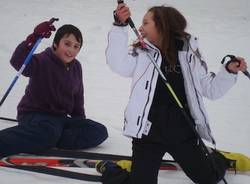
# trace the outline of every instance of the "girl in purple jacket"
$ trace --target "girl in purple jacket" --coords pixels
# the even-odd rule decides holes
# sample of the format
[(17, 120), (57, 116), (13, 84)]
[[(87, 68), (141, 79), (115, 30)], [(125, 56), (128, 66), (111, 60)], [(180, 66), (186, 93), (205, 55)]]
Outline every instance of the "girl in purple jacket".
[[(24, 77), (29, 77), (29, 82), (26, 88), (25, 93), (20, 102), (17, 108), (17, 112), (18, 125), (10, 128), (5, 129), (0, 131), (0, 157), (21, 153), (38, 153), (51, 148), (72, 149), (83, 149), (97, 146), (103, 142), (108, 136), (107, 130), (105, 126), (92, 120), (86, 118), (84, 107), (84, 92), (82, 76), (82, 70), (80, 62), (75, 58), (81, 49), (83, 40), (82, 35), (79, 29), (72, 25), (64, 25), (58, 29), (55, 35), (52, 47), (47, 48), (41, 53), (33, 55), (30, 62), (23, 72)], [(19, 44), (14, 53), (10, 61), (12, 66), (18, 71), (21, 67), (25, 58), (32, 48), (38, 38), (49, 38), (52, 32), (56, 30), (51, 22), (46, 21), (36, 26), (33, 33), (28, 36), (26, 40)]]

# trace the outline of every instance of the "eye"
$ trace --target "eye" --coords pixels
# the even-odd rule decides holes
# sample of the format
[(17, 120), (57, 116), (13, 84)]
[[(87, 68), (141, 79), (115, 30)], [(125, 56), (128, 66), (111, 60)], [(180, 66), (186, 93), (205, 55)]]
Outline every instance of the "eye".
[(70, 43), (69, 42), (65, 42), (64, 45), (66, 46), (70, 46)]
[(76, 49), (80, 49), (80, 45), (75, 45), (74, 48)]

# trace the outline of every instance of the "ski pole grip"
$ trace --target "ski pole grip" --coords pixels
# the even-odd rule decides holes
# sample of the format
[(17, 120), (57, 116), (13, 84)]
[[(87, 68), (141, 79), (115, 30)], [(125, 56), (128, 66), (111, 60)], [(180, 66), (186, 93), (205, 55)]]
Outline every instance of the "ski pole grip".
[(49, 22), (52, 24), (56, 21), (59, 21), (59, 18), (53, 18), (55, 17), (51, 18)]
[(117, 0), (118, 5), (119, 4), (124, 3), (124, 1), (122, 0)]
[[(129, 17), (126, 22), (129, 24), (132, 29), (135, 29), (135, 25), (131, 18), (132, 17)], [(117, 3), (120, 4), (124, 3), (124, 1), (122, 0), (117, 0)]]
[[(236, 56), (232, 55), (227, 55), (222, 59), (221, 63), (224, 64), (224, 62), (225, 62), (227, 57), (231, 58), (230, 59), (230, 60), (234, 60), (239, 63), (241, 61), (237, 60)], [(242, 71), (244, 72), (242, 73), (250, 79), (250, 72), (249, 74), (248, 70), (244, 70), (246, 71)]]

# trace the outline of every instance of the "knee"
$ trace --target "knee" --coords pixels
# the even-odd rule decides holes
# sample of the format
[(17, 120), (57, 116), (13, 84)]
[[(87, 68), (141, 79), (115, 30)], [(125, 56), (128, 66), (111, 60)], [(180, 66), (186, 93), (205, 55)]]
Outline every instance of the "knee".
[(104, 141), (108, 138), (108, 133), (107, 129), (104, 125), (100, 124), (99, 129), (101, 140)]
[(108, 137), (108, 133), (107, 129), (104, 125), (100, 124), (99, 124), (94, 128), (96, 128), (95, 141), (95, 146), (99, 145), (100, 144), (105, 141)]
[(93, 132), (97, 137), (95, 137), (99, 140), (103, 140), (102, 141), (106, 140), (108, 136), (108, 132), (106, 127), (102, 124), (89, 119), (86, 120), (88, 121), (86, 121), (89, 127), (89, 131), (91, 132), (92, 130)]
[(193, 181), (196, 183), (199, 184), (217, 184), (219, 182), (216, 177), (215, 174), (214, 176), (206, 177), (208, 178), (204, 177)]
[(225, 174), (226, 170), (221, 168), (214, 168), (210, 171), (207, 171), (206, 174), (201, 174), (201, 173), (197, 175), (197, 176), (193, 178), (195, 183), (202, 184), (216, 184), (220, 182), (220, 181), (224, 179)]
[(107, 128), (103, 125), (99, 123), (92, 120), (87, 119), (87, 121), (83, 129), (85, 134), (84, 136), (88, 138), (86, 138), (88, 141), (88, 146), (86, 147), (94, 147), (99, 145), (105, 141), (108, 137), (108, 133)]

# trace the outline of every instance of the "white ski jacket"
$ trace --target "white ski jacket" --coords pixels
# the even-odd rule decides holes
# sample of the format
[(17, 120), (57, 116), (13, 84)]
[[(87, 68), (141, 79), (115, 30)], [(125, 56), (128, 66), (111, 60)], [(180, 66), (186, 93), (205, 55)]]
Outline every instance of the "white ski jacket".
[[(124, 128), (124, 135), (137, 138), (141, 138), (145, 131), (148, 131), (148, 115), (153, 99), (158, 77), (158, 73), (145, 51), (138, 49), (134, 53), (128, 46), (128, 27), (123, 27), (113, 26), (108, 36), (108, 45), (106, 51), (106, 60), (111, 70), (123, 76), (132, 78), (131, 92), (128, 104), (125, 111)], [(213, 100), (220, 98), (222, 96), (236, 83), (237, 75), (228, 73), (225, 69), (225, 66), (222, 66), (217, 74), (207, 72), (207, 68), (205, 63), (197, 51), (198, 47), (197, 38), (191, 37), (185, 49), (178, 52), (179, 59), (184, 79), (184, 84), (186, 96), (191, 115), (195, 122), (197, 131), (203, 139), (205, 139), (210, 142), (215, 143), (210, 129), (208, 117), (204, 106), (203, 97)], [(149, 52), (154, 58), (159, 67), (161, 66), (162, 58), (159, 50), (153, 45), (146, 41)]]

